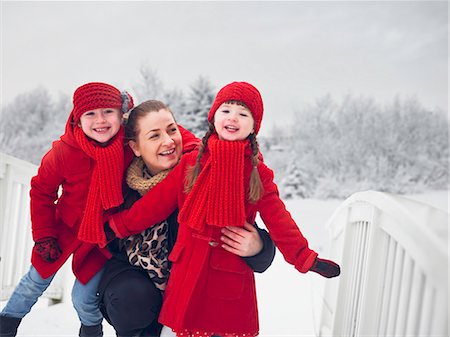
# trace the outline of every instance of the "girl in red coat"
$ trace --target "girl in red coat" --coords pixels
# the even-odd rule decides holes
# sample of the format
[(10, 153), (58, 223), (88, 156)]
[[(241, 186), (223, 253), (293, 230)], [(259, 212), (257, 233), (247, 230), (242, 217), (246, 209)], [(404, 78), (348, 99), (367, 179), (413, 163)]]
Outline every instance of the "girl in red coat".
[(133, 107), (132, 97), (109, 84), (101, 83), (89, 83), (80, 87), (73, 94), (73, 109), (66, 124), (65, 132), (60, 139), (54, 142), (51, 149), (43, 158), (37, 174), (31, 181), (31, 210), (32, 232), (35, 245), (32, 252), (31, 267), (28, 273), (23, 277), (0, 315), (1, 336), (15, 336), (20, 321), (29, 311), (52, 281), (54, 275), (69, 257), (73, 253), (72, 268), (76, 278), (72, 292), (72, 300), (81, 322), (79, 336), (102, 336), (102, 315), (98, 308), (97, 288), (104, 264), (111, 256), (107, 249), (99, 247), (96, 243), (107, 244), (103, 226), (103, 213), (123, 203), (122, 190), (122, 181), (125, 164), (124, 157), (124, 130), (122, 124), (122, 114)]
[(165, 292), (163, 305), (160, 316), (160, 322), (170, 327), (180, 336), (257, 336), (259, 329), (255, 284), (253, 272), (239, 257), (224, 250), (220, 243), (223, 228), (229, 226), (242, 226), (246, 221), (252, 224), (258, 211), (273, 240), (288, 263), (292, 264), (301, 272), (314, 271), (326, 277), (339, 276), (340, 268), (336, 263), (318, 258), (317, 253), (310, 249), (307, 242), (279, 197), (277, 188), (273, 181), (273, 172), (261, 161), (256, 136), (260, 128), (263, 114), (263, 103), (259, 91), (247, 82), (234, 82), (222, 88), (217, 95), (208, 115), (209, 129), (198, 152), (185, 155), (178, 166), (158, 185), (126, 211), (113, 215), (109, 219), (109, 224), (119, 237), (139, 232), (150, 223), (156, 223), (171, 213), (176, 206), (180, 207), (178, 237), (169, 259), (172, 263), (172, 272)]

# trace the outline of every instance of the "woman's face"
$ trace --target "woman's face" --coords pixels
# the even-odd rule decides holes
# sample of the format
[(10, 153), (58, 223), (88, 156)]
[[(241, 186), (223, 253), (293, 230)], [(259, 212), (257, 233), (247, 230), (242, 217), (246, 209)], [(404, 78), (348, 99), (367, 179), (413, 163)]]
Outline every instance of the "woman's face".
[(136, 156), (141, 156), (149, 171), (153, 175), (167, 169), (172, 168), (177, 164), (182, 154), (182, 140), (180, 132), (174, 119), (171, 112), (166, 109), (162, 109), (158, 111), (153, 111), (142, 117), (137, 120), (137, 125), (138, 133), (135, 141), (130, 141), (130, 146)]

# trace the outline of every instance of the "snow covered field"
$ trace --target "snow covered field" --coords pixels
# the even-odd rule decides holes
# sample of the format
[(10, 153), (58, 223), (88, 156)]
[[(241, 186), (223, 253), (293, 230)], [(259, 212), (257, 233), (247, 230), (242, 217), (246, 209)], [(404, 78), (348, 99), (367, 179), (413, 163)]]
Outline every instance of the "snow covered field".
[[(315, 336), (315, 326), (319, 317), (315, 317), (319, 305), (318, 294), (325, 280), (313, 273), (301, 274), (283, 260), (281, 255), (278, 251), (273, 265), (265, 273), (257, 276), (257, 282), (260, 316), (260, 336)], [(43, 299), (38, 302), (32, 310), (30, 314), (25, 317), (19, 329), (18, 336), (65, 336), (69, 337), (78, 336), (79, 323), (70, 301), (52, 306), (47, 306), (47, 300)], [(328, 238), (325, 223), (339, 204), (341, 200), (329, 200), (325, 201), (308, 199), (304, 200), (299, 199), (286, 202), (287, 207), (297, 222), (303, 233), (309, 240), (310, 246), (322, 256), (327, 258)], [(433, 191), (425, 194), (409, 196), (410, 198), (418, 200), (448, 212), (448, 191)], [(114, 330), (104, 321), (105, 336), (115, 336)], [(72, 278), (68, 282), (67, 296), (70, 296), (70, 290)]]

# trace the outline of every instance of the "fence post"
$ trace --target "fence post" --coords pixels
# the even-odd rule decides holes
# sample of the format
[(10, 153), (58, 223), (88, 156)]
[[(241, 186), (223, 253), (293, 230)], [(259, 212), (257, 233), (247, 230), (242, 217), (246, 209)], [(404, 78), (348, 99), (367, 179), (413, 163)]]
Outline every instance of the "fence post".
[(449, 214), (430, 206), (401, 197), (373, 191), (355, 193), (337, 209), (328, 224), (332, 232), (340, 235), (333, 235), (332, 249), (333, 255), (341, 263), (342, 273), (335, 283), (326, 283), (324, 294), (324, 304), (319, 332), (320, 336), (443, 336), (448, 336), (448, 230)]
[[(30, 206), (30, 199), (29, 194), (31, 178), (37, 173), (37, 166), (27, 162), (2, 153), (0, 153), (0, 256), (0, 300), (7, 300), (23, 275), (27, 272), (31, 261), (31, 254), (33, 243), (31, 229)], [(43, 295), (53, 300), (58, 301), (62, 300), (65, 274), (64, 272), (59, 272), (48, 289)]]

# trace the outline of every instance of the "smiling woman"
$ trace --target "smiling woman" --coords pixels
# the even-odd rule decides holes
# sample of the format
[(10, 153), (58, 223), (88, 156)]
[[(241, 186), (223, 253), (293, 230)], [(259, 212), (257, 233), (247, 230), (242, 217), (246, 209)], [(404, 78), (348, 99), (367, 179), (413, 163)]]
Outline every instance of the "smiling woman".
[[(146, 101), (133, 110), (133, 114), (128, 122), (127, 130), (127, 136), (130, 140), (129, 144), (136, 156), (141, 157), (150, 173), (154, 175), (164, 170), (174, 167), (180, 158), (182, 153), (182, 141), (181, 134), (176, 124), (172, 114), (162, 102), (156, 101)], [(136, 125), (139, 119), (139, 127)], [(147, 112), (152, 110), (152, 114)]]

